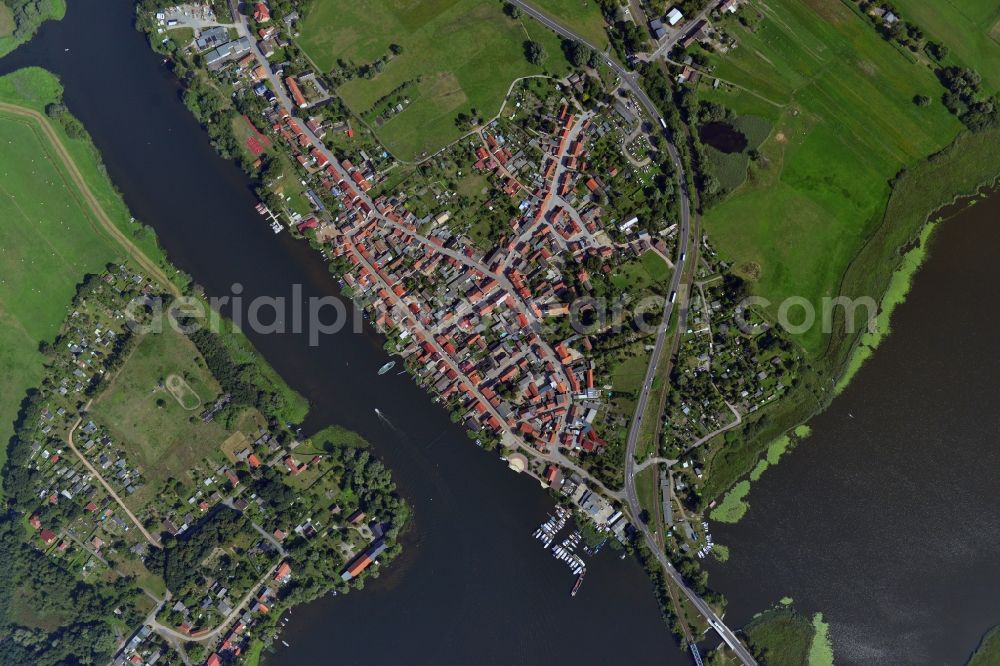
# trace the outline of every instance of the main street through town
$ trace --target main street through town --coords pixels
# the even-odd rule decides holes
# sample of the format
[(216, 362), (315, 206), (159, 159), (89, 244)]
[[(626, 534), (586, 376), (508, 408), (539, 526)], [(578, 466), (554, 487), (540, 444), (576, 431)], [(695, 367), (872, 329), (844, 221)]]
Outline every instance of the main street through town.
[[(532, 6), (520, 0), (507, 0), (549, 28), (567, 39), (574, 40), (603, 55), (604, 59), (631, 91), (644, 110), (659, 123), (666, 140), (668, 152), (677, 170), (681, 205), (681, 213), (678, 249), (680, 254), (671, 282), (671, 296), (666, 299), (654, 349), (638, 401), (637, 410), (630, 429), (626, 456), (625, 495), (633, 520), (668, 575), (696, 609), (720, 635), (723, 640), (745, 665), (756, 665), (754, 658), (721, 619), (698, 595), (685, 584), (683, 578), (658, 546), (650, 530), (638, 518), (640, 511), (634, 484), (634, 452), (643, 413), (647, 404), (657, 364), (663, 349), (676, 294), (683, 274), (685, 249), (689, 243), (690, 227), (690, 204), (683, 165), (663, 120), (652, 101), (638, 83), (637, 73), (623, 67), (608, 54), (597, 48)], [(290, 111), (295, 108), (267, 61), (258, 50), (254, 48), (255, 57), (264, 68), (283, 107)], [(307, 126), (304, 131), (312, 143), (326, 158), (342, 178), (349, 178), (338, 159)], [(246, 18), (238, 10), (238, 0), (229, 0), (230, 9), (240, 35), (252, 38)], [(542, 458), (553, 459), (579, 473), (581, 469), (557, 452), (551, 452)], [(509, 293), (516, 293), (506, 277), (485, 269), (485, 273), (496, 279)], [(371, 211), (382, 223), (392, 226), (393, 222), (384, 217), (369, 200)], [(468, 262), (469, 258), (459, 253), (444, 252), (444, 248), (435, 246), (436, 251), (450, 254), (459, 261)], [(551, 360), (555, 354), (543, 343), (544, 356)], [(358, 256), (365, 265), (368, 258)], [(428, 337), (434, 346), (433, 335)], [(446, 357), (441, 350), (437, 350), (442, 357)], [(481, 271), (486, 267), (477, 266)]]
[(650, 529), (638, 517), (641, 512), (635, 487), (635, 450), (653, 382), (666, 339), (675, 299), (684, 270), (684, 259), (690, 236), (690, 201), (684, 169), (673, 141), (655, 105), (639, 84), (637, 74), (621, 65), (608, 53), (597, 48), (572, 31), (523, 0), (507, 0), (512, 4), (561, 36), (576, 41), (601, 54), (609, 67), (618, 74), (623, 84), (629, 88), (640, 105), (659, 124), (666, 140), (668, 153), (676, 168), (681, 202), (681, 211), (678, 247), (678, 258), (671, 281), (670, 294), (664, 304), (662, 319), (658, 327), (655, 344), (637, 402), (636, 410), (629, 429), (625, 459), (625, 495), (633, 521), (668, 575), (698, 612), (703, 616), (744, 665), (755, 665), (756, 661), (746, 648), (709, 605), (690, 589), (657, 543)]

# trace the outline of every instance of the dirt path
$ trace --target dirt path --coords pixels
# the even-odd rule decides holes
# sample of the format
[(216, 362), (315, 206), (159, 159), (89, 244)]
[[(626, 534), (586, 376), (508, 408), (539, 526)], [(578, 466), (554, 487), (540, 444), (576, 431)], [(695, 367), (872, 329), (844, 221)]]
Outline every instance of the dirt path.
[[(120, 497), (105, 480), (98, 471), (75, 446), (73, 439), (74, 433), (82, 421), (82, 416), (76, 419), (67, 436), (67, 442), (70, 448), (74, 453), (102, 485), (106, 491), (119, 505), (128, 516), (150, 544), (156, 547), (161, 547), (160, 542), (147, 531), (139, 520), (128, 508)], [(84, 407), (84, 411), (88, 410), (92, 401), (89, 401)]]
[(73, 183), (94, 215), (103, 230), (109, 234), (144, 271), (170, 291), (176, 298), (181, 295), (180, 289), (171, 281), (163, 270), (140, 250), (113, 222), (87, 184), (85, 179), (57, 133), (46, 116), (32, 109), (6, 103), (0, 102), (0, 111), (16, 116), (34, 121), (55, 152), (55, 155), (67, 171)]

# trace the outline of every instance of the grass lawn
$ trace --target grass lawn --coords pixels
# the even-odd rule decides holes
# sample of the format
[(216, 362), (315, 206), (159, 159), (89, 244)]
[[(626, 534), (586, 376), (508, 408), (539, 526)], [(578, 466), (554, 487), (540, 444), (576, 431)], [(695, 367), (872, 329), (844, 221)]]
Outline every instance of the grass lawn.
[(983, 76), (984, 81), (994, 92), (1000, 89), (1000, 6), (993, 0), (941, 0), (931, 3), (924, 0), (899, 0), (895, 5), (904, 19), (919, 26), (928, 38), (943, 43), (950, 49), (952, 57), (945, 60), (949, 63), (953, 61), (975, 69)]
[(14, 30), (15, 24), (13, 14), (10, 8), (5, 3), (0, 3), (0, 39), (10, 38)]
[(651, 465), (636, 474), (635, 479), (636, 494), (641, 508), (648, 512), (651, 526), (653, 530), (660, 530), (658, 505), (660, 501), (659, 490), (659, 471), (657, 465)]
[(621, 292), (628, 292), (632, 296), (637, 299), (656, 293), (666, 296), (666, 291), (670, 275), (670, 268), (661, 257), (652, 251), (647, 251), (637, 260), (630, 260), (617, 267), (610, 278), (612, 285)]
[(4, 377), (0, 390), (0, 463), (5, 455), (6, 443), (12, 432), (12, 423), (27, 389), (38, 384), (42, 377), (42, 358), (37, 349), (40, 341), (51, 339), (57, 332), (78, 284), (86, 273), (100, 273), (106, 264), (123, 258), (124, 253), (111, 238), (102, 232), (60, 163), (51, 157), (51, 146), (30, 121), (0, 112), (0, 143), (5, 147), (0, 153), (0, 209), (0, 370)]
[(263, 651), (264, 645), (263, 641), (256, 639), (252, 639), (251, 644), (245, 656), (245, 666), (259, 666)]
[[(518, 77), (550, 71), (562, 75), (568, 68), (557, 37), (528, 18), (513, 20), (504, 15), (500, 3), (475, 0), (373, 0), (363, 3), (332, 0), (313, 4), (302, 22), (299, 45), (320, 70), (331, 71), (339, 58), (357, 64), (369, 63), (388, 54), (390, 44), (399, 45), (404, 51), (386, 64), (383, 71), (370, 79), (356, 78), (344, 84), (337, 90), (352, 111), (362, 115), (388, 94), (404, 85), (411, 104), (375, 130), (387, 149), (406, 160), (437, 149), (463, 133), (454, 123), (455, 115), (475, 109), (488, 117), (497, 112), (511, 82)], [(523, 43), (529, 38), (542, 44), (547, 56), (541, 68), (526, 62)]]
[(139, 505), (157, 492), (161, 482), (172, 477), (185, 482), (189, 481), (185, 472), (218, 450), (230, 434), (217, 422), (203, 423), (196, 412), (189, 411), (159, 385), (170, 375), (182, 377), (204, 402), (214, 401), (221, 392), (218, 383), (204, 366), (204, 361), (193, 344), (185, 336), (167, 327), (164, 332), (147, 334), (138, 343), (118, 375), (93, 404), (92, 410), (95, 420), (106, 425), (138, 464), (147, 480), (147, 486), (131, 497), (130, 502)]
[[(754, 290), (777, 304), (788, 296), (802, 296), (817, 304), (823, 296), (836, 296), (844, 273), (865, 242), (878, 227), (890, 192), (889, 180), (905, 165), (913, 164), (948, 144), (960, 129), (959, 123), (938, 103), (922, 109), (911, 102), (916, 93), (939, 98), (941, 89), (930, 70), (907, 61), (849, 8), (837, 2), (778, 0), (759, 6), (765, 17), (753, 33), (729, 18), (724, 25), (740, 40), (740, 47), (723, 56), (711, 55), (719, 77), (746, 87), (783, 105), (780, 109), (750, 95), (711, 94), (742, 114), (757, 114), (775, 123), (775, 128), (760, 149), (767, 167), (752, 167), (750, 181), (727, 200), (707, 211), (705, 226), (724, 257), (734, 260), (736, 271), (757, 280)], [(818, 326), (799, 337), (807, 350), (814, 354), (823, 351), (825, 338)]]
[(627, 358), (616, 364), (611, 373), (611, 384), (614, 391), (619, 392), (632, 392), (638, 390), (645, 376), (648, 364), (648, 355), (638, 349), (638, 353)]
[(599, 49), (606, 50), (609, 45), (604, 19), (599, 4), (594, 0), (536, 0), (533, 5), (561, 23)]

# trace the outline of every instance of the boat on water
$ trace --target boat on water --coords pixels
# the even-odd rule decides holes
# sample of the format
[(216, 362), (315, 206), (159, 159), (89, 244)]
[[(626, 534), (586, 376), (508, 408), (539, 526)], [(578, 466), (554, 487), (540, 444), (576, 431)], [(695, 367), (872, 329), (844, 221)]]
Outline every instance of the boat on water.
[(584, 577), (585, 573), (580, 573), (572, 589), (571, 593), (571, 597), (575, 597), (579, 590), (582, 584)]
[(290, 647), (290, 646), (286, 641), (282, 640), (282, 644), (286, 647)]
[(380, 376), (385, 374), (395, 367), (396, 361), (392, 360), (383, 365), (378, 371), (378, 375)]

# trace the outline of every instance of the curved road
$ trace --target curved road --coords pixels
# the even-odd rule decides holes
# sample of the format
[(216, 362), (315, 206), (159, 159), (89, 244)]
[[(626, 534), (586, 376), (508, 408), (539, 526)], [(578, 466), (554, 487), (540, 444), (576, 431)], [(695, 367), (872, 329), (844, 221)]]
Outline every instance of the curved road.
[(83, 200), (80, 205), (89, 209), (101, 228), (117, 242), (130, 257), (154, 279), (158, 281), (176, 297), (181, 295), (179, 288), (173, 283), (160, 267), (140, 250), (111, 219), (91, 190), (79, 168), (63, 144), (59, 134), (53, 128), (48, 118), (34, 109), (7, 103), (0, 102), (0, 112), (33, 120), (44, 135), (44, 140), (38, 136), (43, 148), (46, 140), (55, 152), (55, 157), (62, 164)]
[(673, 310), (674, 298), (681, 281), (684, 267), (683, 255), (689, 242), (690, 228), (690, 202), (683, 165), (669, 133), (655, 105), (638, 83), (637, 74), (621, 65), (609, 55), (531, 5), (519, 0), (506, 0), (561, 36), (576, 41), (601, 54), (610, 68), (616, 72), (648, 114), (660, 123), (670, 157), (677, 169), (679, 190), (681, 198), (681, 213), (678, 250), (679, 254), (670, 285), (671, 297), (665, 300), (661, 322), (658, 326), (655, 345), (637, 402), (636, 411), (628, 433), (625, 467), (625, 495), (635, 524), (670, 578), (745, 666), (756, 666), (757, 662), (746, 648), (709, 605), (684, 583), (683, 578), (658, 546), (648, 526), (638, 519), (640, 508), (634, 482), (636, 444), (659, 360), (665, 343), (669, 320)]

